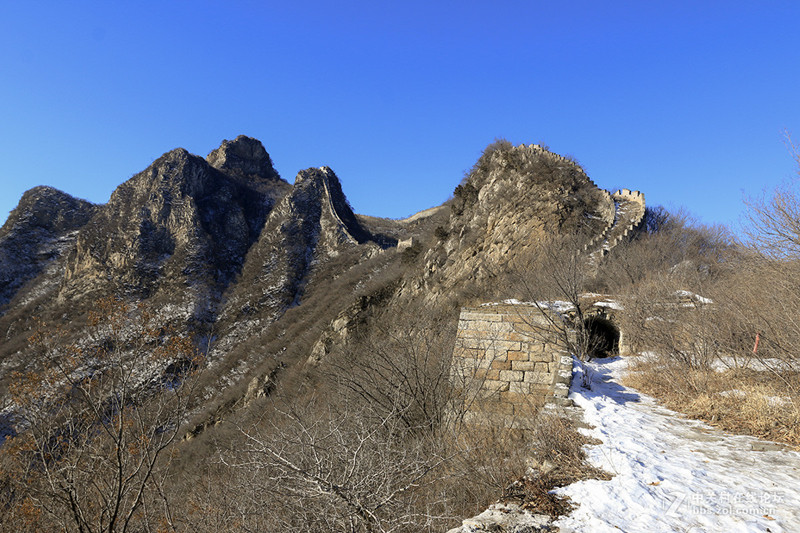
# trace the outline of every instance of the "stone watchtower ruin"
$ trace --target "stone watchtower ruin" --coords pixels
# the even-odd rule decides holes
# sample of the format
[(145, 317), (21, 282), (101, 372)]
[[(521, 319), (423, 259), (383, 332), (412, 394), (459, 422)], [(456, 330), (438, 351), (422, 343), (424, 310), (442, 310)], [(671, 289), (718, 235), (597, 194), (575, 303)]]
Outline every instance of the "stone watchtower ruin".
[[(460, 316), (451, 372), (451, 381), (458, 390), (463, 403), (457, 411), (464, 413), (464, 421), (471, 425), (488, 424), (525, 429), (544, 405), (569, 406), (572, 402), (567, 399), (572, 373), (572, 357), (568, 349), (576, 344), (576, 334), (569, 308), (530, 303), (504, 303), (462, 308)], [(594, 356), (604, 356), (627, 352), (628, 348), (614, 318), (619, 307), (615, 302), (599, 301), (587, 308), (582, 329), (589, 337), (587, 345)]]

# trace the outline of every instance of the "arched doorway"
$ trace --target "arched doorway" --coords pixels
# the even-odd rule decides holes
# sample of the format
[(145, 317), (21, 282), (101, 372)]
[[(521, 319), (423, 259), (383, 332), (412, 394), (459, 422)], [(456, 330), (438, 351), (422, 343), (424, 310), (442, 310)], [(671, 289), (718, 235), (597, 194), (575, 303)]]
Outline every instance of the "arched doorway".
[(584, 325), (587, 336), (588, 344), (587, 349), (588, 355), (592, 358), (600, 358), (607, 357), (619, 354), (620, 331), (610, 320), (600, 317), (591, 317), (584, 320)]

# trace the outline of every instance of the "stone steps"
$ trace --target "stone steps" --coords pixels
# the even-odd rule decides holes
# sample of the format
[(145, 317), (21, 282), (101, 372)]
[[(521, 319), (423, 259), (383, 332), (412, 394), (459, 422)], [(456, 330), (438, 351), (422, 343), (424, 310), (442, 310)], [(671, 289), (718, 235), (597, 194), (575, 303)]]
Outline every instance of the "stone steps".
[(603, 257), (642, 223), (645, 213), (645, 201), (644, 194), (639, 191), (632, 191), (628, 189), (621, 189), (610, 195), (615, 205), (615, 216), (612, 225), (601, 235), (602, 239), (594, 239), (586, 248), (594, 248), (589, 255), (591, 264), (596, 266)]

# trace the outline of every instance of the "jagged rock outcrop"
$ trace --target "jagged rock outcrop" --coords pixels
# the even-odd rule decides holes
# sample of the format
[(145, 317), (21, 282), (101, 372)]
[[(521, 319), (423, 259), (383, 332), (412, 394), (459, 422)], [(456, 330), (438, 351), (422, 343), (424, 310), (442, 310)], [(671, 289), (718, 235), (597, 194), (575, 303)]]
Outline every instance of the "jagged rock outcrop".
[[(208, 158), (221, 168), (214, 168), (205, 160), (182, 149), (173, 150), (160, 157), (147, 169), (119, 186), (108, 201), (79, 233), (76, 245), (68, 258), (60, 298), (65, 300), (99, 292), (122, 293), (146, 298), (165, 290), (178, 306), (192, 305), (194, 314), (208, 312), (213, 303), (240, 272), (249, 248), (258, 238), (267, 216), (276, 201), (290, 186), (277, 177), (268, 156), (258, 142), (246, 137), (233, 142), (227, 141)], [(222, 171), (233, 169), (232, 177)]]
[(223, 140), (220, 147), (209, 153), (206, 160), (211, 166), (221, 171), (230, 177), (249, 187), (268, 194), (277, 183), (282, 181), (273, 166), (272, 160), (260, 141), (240, 134), (234, 141)]
[(10, 301), (24, 285), (46, 271), (67, 250), (74, 244), (76, 231), (85, 225), (95, 213), (97, 208), (93, 203), (78, 199), (51, 187), (40, 186), (26, 191), (6, 222), (0, 230), (0, 309)]
[(338, 256), (342, 251), (355, 248), (361, 244), (370, 243), (363, 253), (374, 253), (380, 249), (376, 241), (381, 241), (366, 230), (356, 218), (343, 193), (339, 180), (331, 168), (308, 168), (298, 173), (292, 190), (276, 206), (268, 218), (261, 236), (249, 254), (241, 278), (229, 302), (229, 313), (243, 317), (256, 314), (267, 316), (274, 321), (288, 306), (299, 303), (314, 266), (322, 261)]
[[(391, 245), (407, 230), (394, 221), (381, 220), (372, 231), (353, 213), (335, 173), (328, 167), (301, 170), (293, 187), (279, 177), (266, 150), (257, 139), (241, 136), (224, 142), (204, 159), (179, 148), (166, 153), (117, 188), (106, 205), (83, 204), (82, 216), (73, 220), (53, 207), (42, 207), (47, 216), (21, 208), (32, 202), (33, 193), (26, 196), (3, 230), (19, 242), (19, 220), (26, 219), (30, 227), (39, 227), (42, 218), (55, 227), (71, 231), (66, 239), (57, 231), (40, 242), (59, 242), (58, 254), (47, 254), (47, 261), (54, 261), (53, 274), (45, 279), (33, 268), (28, 272), (4, 269), (14, 290), (28, 279), (32, 288), (28, 292), (38, 295), (33, 307), (15, 306), (14, 315), (0, 321), (0, 332), (14, 348), (1, 356), (14, 354), (14, 361), (24, 361), (25, 340), (33, 324), (26, 318), (39, 313), (69, 321), (90, 309), (96, 297), (114, 295), (150, 302), (166, 320), (176, 319), (203, 328), (214, 327), (220, 338), (214, 345), (215, 354), (222, 357), (242, 339), (256, 338), (291, 306), (298, 304), (324, 264), (325, 279), (335, 277)], [(31, 246), (25, 252), (34, 255), (42, 251)], [(228, 335), (233, 330), (242, 336)]]
[(455, 189), (450, 221), (436, 232), (441, 242), (426, 252), (423, 277), (414, 289), (424, 289), (430, 297), (449, 292), (455, 287), (467, 283), (477, 286), (489, 284), (498, 274), (513, 268), (523, 268), (541, 242), (559, 233), (584, 234), (589, 238), (607, 226), (614, 211), (607, 194), (595, 185), (576, 162), (553, 153), (538, 145), (513, 146), (506, 141), (488, 147), (462, 184)]

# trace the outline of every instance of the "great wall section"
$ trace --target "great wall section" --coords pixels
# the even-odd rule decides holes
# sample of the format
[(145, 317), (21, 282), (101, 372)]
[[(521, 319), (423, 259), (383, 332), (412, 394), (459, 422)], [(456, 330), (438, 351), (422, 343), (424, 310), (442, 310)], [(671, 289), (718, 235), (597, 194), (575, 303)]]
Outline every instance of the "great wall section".
[[(576, 309), (561, 301), (555, 305), (549, 302), (505, 302), (461, 309), (451, 368), (451, 383), (461, 392), (462, 404), (457, 406), (467, 424), (488, 424), (523, 429), (528, 426), (542, 409), (557, 411), (574, 404), (567, 398), (572, 377), (573, 359), (569, 349), (576, 345)], [(624, 354), (631, 352), (624, 333), (617, 324), (616, 316), (621, 308), (617, 302), (597, 295), (587, 295), (582, 303), (582, 327), (589, 339), (586, 344), (599, 355)]]
[[(571, 344), (568, 336), (576, 334), (569, 327), (570, 313), (555, 309), (547, 303), (524, 304), (489, 304), (479, 307), (462, 308), (460, 315), (451, 376), (454, 386), (463, 392), (465, 419), (470, 422), (489, 419), (508, 427), (522, 425), (544, 406), (569, 406), (567, 396), (571, 378), (572, 358), (567, 348)], [(597, 215), (604, 223), (604, 228), (583, 248), (588, 268), (595, 268), (604, 257), (642, 223), (645, 213), (645, 198), (642, 192), (620, 189), (613, 193), (600, 189), (587, 175), (587, 180), (601, 191), (603, 197)], [(593, 302), (586, 302), (585, 327), (592, 321), (592, 327), (616, 331), (616, 353), (627, 350), (622, 333), (614, 323), (614, 304), (601, 299)], [(538, 144), (517, 146), (560, 164), (580, 166), (571, 159), (554, 153)]]
[[(585, 176), (589, 183), (601, 191), (603, 198), (597, 215), (604, 223), (604, 229), (593, 238), (583, 249), (589, 253), (590, 262), (596, 263), (641, 224), (645, 214), (645, 201), (644, 194), (639, 191), (633, 191), (629, 189), (620, 189), (613, 193), (598, 187), (591, 178)], [(528, 150), (540, 157), (545, 157), (558, 164), (571, 165), (583, 170), (573, 159), (559, 155), (538, 144), (519, 145), (516, 149), (523, 149)]]
[[(451, 383), (460, 393), (462, 403), (456, 407), (466, 425), (489, 425), (521, 430), (529, 428), (540, 413), (568, 418), (578, 426), (583, 425), (581, 411), (568, 397), (573, 375), (573, 355), (568, 351), (576, 336), (574, 313), (552, 302), (505, 302), (461, 309), (456, 340), (452, 356)], [(645, 214), (644, 193), (621, 188), (614, 193), (601, 189), (603, 197), (598, 215), (605, 227), (583, 249), (587, 268), (595, 269), (607, 254), (642, 224)], [(475, 533), (481, 531), (552, 531), (552, 518), (533, 514), (514, 504), (495, 503), (481, 514), (463, 521), (462, 525), (447, 533)], [(605, 335), (607, 354), (626, 354), (630, 349), (615, 319), (619, 306), (615, 301), (596, 295), (586, 295), (591, 301), (586, 301), (582, 327), (592, 335)], [(538, 145), (521, 146), (564, 164), (576, 165), (575, 161), (553, 153)]]

